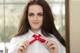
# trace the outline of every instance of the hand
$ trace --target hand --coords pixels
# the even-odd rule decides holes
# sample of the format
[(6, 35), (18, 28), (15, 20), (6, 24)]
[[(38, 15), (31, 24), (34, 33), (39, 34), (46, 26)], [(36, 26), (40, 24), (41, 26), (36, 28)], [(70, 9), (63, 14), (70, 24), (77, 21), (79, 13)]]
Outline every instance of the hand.
[(26, 49), (28, 48), (29, 44), (29, 43), (30, 42), (26, 41), (22, 44), (21, 45), (18, 49), (18, 53), (26, 53)]
[(46, 44), (47, 48), (48, 47), (50, 51), (50, 53), (58, 53), (58, 48), (57, 43), (52, 41), (48, 41)]

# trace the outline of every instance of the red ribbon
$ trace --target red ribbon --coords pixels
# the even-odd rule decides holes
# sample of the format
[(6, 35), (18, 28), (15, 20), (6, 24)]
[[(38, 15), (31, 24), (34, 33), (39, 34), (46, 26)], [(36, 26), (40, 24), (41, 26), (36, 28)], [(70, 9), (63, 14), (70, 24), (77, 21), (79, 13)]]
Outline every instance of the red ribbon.
[(31, 44), (37, 40), (38, 40), (42, 43), (46, 43), (47, 41), (46, 40), (42, 38), (40, 34), (34, 34), (33, 36), (34, 38), (31, 42), (30, 40), (30, 44)]

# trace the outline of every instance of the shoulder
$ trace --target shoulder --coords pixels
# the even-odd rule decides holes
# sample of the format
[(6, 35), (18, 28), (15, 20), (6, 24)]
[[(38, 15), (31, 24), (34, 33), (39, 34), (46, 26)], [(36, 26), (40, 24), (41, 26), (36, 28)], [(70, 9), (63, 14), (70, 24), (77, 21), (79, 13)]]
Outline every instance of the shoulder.
[(22, 35), (20, 36), (16, 36), (12, 37), (10, 41), (10, 45), (16, 45), (23, 41), (25, 36), (26, 35)]
[(16, 36), (18, 37), (12, 37), (9, 44), (10, 44), (10, 47), (17, 45), (20, 41), (22, 37), (20, 36)]
[(16, 36), (12, 37), (10, 41), (10, 44), (18, 43), (24, 40), (25, 40), (26, 34), (18, 36)]
[(52, 34), (49, 34), (49, 36), (45, 38), (48, 40), (54, 41), (58, 41), (56, 37)]
[(11, 38), (10, 42), (14, 42), (19, 40), (23, 37), (21, 36), (15, 36)]

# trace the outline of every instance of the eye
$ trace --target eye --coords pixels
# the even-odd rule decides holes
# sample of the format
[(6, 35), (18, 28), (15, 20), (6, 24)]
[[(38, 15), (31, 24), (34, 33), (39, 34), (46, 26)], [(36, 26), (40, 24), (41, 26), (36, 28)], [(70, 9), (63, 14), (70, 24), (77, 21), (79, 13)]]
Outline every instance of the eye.
[(34, 13), (29, 13), (28, 16), (34, 16)]
[(43, 16), (43, 13), (38, 13), (38, 16)]

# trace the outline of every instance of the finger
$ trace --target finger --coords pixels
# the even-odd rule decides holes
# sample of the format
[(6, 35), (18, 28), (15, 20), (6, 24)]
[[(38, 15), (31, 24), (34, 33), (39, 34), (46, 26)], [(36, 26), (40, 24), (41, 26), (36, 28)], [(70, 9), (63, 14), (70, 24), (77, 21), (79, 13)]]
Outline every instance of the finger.
[(26, 49), (26, 44), (24, 44), (20, 46), (21, 48)]
[(24, 48), (23, 47), (19, 47), (18, 50), (19, 52), (23, 52), (24, 50)]
[(48, 47), (52, 45), (53, 45), (53, 42), (52, 44), (49, 40), (47, 44), (46, 44)]
[(21, 48), (26, 49), (27, 47), (27, 45), (25, 41), (20, 47), (23, 47)]
[(55, 44), (51, 43), (48, 45), (51, 46)]
[(55, 45), (58, 44), (54, 41), (49, 41)]
[(29, 42), (27, 41), (26, 40), (23, 44), (23, 47), (26, 48), (29, 46)]
[(56, 47), (55, 45), (52, 45), (48, 48), (53, 49), (57, 48)]
[(28, 41), (26, 41), (26, 45), (30, 45)]

